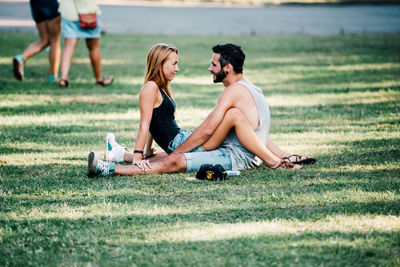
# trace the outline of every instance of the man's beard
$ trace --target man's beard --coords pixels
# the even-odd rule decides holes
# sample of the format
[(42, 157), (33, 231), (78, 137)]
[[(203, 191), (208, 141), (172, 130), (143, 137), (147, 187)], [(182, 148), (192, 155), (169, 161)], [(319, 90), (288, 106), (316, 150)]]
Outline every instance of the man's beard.
[(221, 71), (215, 74), (214, 84), (215, 83), (222, 82), (223, 80), (226, 76), (226, 75), (225, 71), (221, 70)]

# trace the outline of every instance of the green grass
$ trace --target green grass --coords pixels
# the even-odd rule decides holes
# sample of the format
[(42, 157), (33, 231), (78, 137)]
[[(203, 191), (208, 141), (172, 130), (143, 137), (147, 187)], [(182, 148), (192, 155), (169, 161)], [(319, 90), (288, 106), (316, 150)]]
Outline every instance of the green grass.
[[(314, 37), (310, 36), (194, 36), (106, 35), (101, 40), (104, 75), (115, 74), (115, 84), (107, 88), (96, 88), (83, 41), (78, 45), (70, 75), (71, 87), (65, 90), (47, 82), (48, 64), (45, 52), (28, 61), (25, 81), (19, 82), (12, 77), (11, 59), (37, 37), (30, 34), (1, 33), (0, 41), (0, 266), (138, 265), (219, 266), (245, 265), (284, 266), (400, 266), (400, 35), (354, 35)], [(272, 115), (271, 138), (286, 150), (317, 157), (317, 163), (297, 171), (277, 171), (263, 167), (247, 171), (224, 182), (195, 181), (193, 173), (97, 179), (86, 179), (87, 154), (92, 150), (102, 153), (104, 136), (109, 132), (114, 132), (119, 142), (132, 149), (139, 121), (138, 94), (143, 79), (145, 58), (148, 49), (157, 42), (174, 43), (180, 50), (180, 72), (172, 85), (178, 108), (176, 115), (180, 126), (191, 130), (198, 126), (215, 104), (223, 85), (213, 85), (207, 69), (211, 56), (210, 46), (228, 41), (241, 44), (246, 53), (245, 75), (264, 90)]]

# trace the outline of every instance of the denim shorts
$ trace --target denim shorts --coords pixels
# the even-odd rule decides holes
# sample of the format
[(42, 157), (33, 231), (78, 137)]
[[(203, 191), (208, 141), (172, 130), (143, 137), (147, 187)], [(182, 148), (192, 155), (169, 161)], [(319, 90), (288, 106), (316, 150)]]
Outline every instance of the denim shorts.
[[(186, 161), (187, 168), (187, 172), (197, 172), (202, 164), (220, 164), (226, 170), (232, 170), (232, 163), (230, 154), (228, 149), (224, 148), (219, 148), (215, 150), (209, 151), (205, 151), (202, 146), (200, 146), (188, 153), (184, 153)], [(171, 153), (190, 136), (192, 132), (189, 132), (183, 129), (180, 130), (180, 131), (171, 142), (168, 147), (168, 154)]]
[(66, 19), (62, 17), (62, 31), (65, 39), (66, 38), (78, 38), (91, 39), (100, 38), (101, 33), (100, 30), (101, 23), (101, 19), (99, 15), (97, 15), (97, 27), (93, 29), (84, 29), (80, 28), (79, 23), (79, 21), (71, 21)]
[(59, 5), (57, 0), (36, 0), (34, 1), (30, 1), (31, 13), (33, 18), (36, 23), (39, 23), (46, 20), (51, 20), (61, 15), (58, 11), (58, 9)]
[[(168, 147), (168, 151), (165, 151), (169, 154), (171, 153), (180, 145), (191, 135), (192, 131), (190, 132), (186, 131), (188, 130), (180, 129), (179, 133), (175, 136), (175, 137), (170, 143)], [(192, 152), (204, 152), (205, 150), (200, 146), (191, 151)]]

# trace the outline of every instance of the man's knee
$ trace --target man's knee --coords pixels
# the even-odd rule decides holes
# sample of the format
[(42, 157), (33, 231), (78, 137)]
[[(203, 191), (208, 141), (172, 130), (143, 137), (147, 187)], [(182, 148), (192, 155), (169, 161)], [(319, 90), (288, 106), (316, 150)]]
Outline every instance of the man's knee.
[(226, 111), (225, 116), (227, 119), (234, 120), (238, 119), (245, 118), (245, 117), (241, 110), (237, 108), (231, 108)]

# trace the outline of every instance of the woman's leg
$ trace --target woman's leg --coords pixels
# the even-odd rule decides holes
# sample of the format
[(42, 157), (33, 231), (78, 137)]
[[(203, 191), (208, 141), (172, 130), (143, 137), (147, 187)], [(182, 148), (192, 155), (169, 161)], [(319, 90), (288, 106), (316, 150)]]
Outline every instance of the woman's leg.
[(54, 76), (55, 77), (57, 77), (60, 63), (60, 56), (61, 52), (60, 39), (61, 21), (61, 17), (59, 16), (55, 18), (50, 20), (46, 21), (50, 45), (49, 59), (50, 67), (50, 74)]
[(14, 57), (13, 62), (13, 68), (14, 76), (19, 80), (23, 80), (24, 78), (24, 67), (25, 63), (29, 58), (43, 50), (44, 48), (48, 46), (49, 42), (48, 36), (47, 29), (45, 22), (39, 22), (41, 23), (36, 23), (36, 26), (38, 30), (40, 38), (40, 40), (30, 44), (26, 50), (21, 54), (18, 55)]
[(87, 47), (89, 51), (89, 55), (94, 74), (96, 81), (101, 81), (102, 79), (101, 57), (101, 54), (99, 44), (99, 38), (95, 38), (91, 39), (86, 39), (86, 41)]
[(23, 58), (26, 60), (40, 52), (49, 45), (49, 35), (47, 30), (46, 21), (43, 21), (39, 23), (35, 23), (38, 30), (40, 38), (40, 40), (30, 44), (26, 50), (22, 53)]
[(61, 79), (66, 80), (68, 80), (69, 71), (70, 69), (73, 56), (78, 40), (77, 38), (65, 38), (65, 42), (63, 52), (62, 50), (61, 69)]
[(89, 54), (93, 71), (95, 76), (97, 86), (98, 85), (107, 86), (111, 84), (113, 81), (113, 76), (104, 77), (102, 76), (101, 55), (99, 43), (99, 38), (96, 38), (92, 39), (86, 39), (86, 43), (89, 51)]
[(213, 150), (219, 147), (225, 139), (229, 133), (232, 128), (234, 128), (237, 137), (239, 141), (248, 151), (262, 159), (268, 166), (273, 167), (278, 166), (281, 162), (281, 158), (275, 155), (262, 144), (258, 137), (245, 116), (239, 109), (235, 108), (231, 108), (226, 112), (223, 120), (217, 128), (213, 135), (202, 145), (204, 149), (208, 151)]

